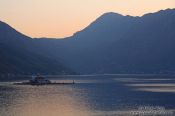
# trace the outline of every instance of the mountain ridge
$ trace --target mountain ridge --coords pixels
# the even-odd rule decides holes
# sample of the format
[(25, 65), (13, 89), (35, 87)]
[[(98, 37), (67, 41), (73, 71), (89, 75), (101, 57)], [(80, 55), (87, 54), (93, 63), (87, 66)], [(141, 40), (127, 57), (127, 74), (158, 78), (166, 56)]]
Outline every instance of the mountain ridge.
[[(84, 73), (157, 73), (161, 73), (165, 72), (169, 70), (173, 71), (174, 70), (173, 66), (174, 62), (172, 60), (168, 61), (168, 56), (174, 53), (169, 53), (172, 51), (173, 47), (172, 43), (174, 43), (173, 37), (175, 33), (173, 27), (174, 29), (175, 9), (169, 9), (166, 11), (159, 11), (155, 13), (148, 14), (141, 17), (136, 17), (124, 16), (117, 15), (117, 19), (119, 16), (121, 20), (115, 20), (111, 24), (111, 19), (103, 21), (97, 22), (96, 21), (100, 21), (98, 19), (94, 22), (90, 24), (87, 28), (75, 34), (71, 37), (67, 38), (67, 43), (62, 42), (70, 45), (68, 46), (73, 46), (72, 50), (68, 51), (68, 57), (73, 57), (65, 61), (73, 66), (78, 64), (80, 66), (73, 67), (77, 70)], [(147, 58), (142, 57), (136, 62), (137, 55), (145, 55), (150, 56)], [(159, 47), (167, 45), (166, 52)], [(159, 58), (153, 54), (159, 54), (161, 58)], [(74, 62), (72, 59), (76, 59), (79, 62)], [(57, 49), (65, 49), (65, 46), (62, 47)], [(158, 49), (163, 50), (160, 54)], [(120, 55), (117, 58), (117, 52)], [(156, 57), (159, 61), (159, 62), (155, 60)], [(75, 55), (70, 52), (77, 53)], [(62, 46), (60, 43), (57, 45)], [(167, 38), (167, 42), (164, 38)], [(163, 59), (167, 59), (164, 62)], [(89, 63), (83, 63), (87, 61)], [(111, 67), (115, 67), (112, 70)], [(134, 68), (128, 68), (132, 66)], [(103, 64), (106, 62), (105, 66)], [(150, 59), (150, 61), (147, 60)], [(89, 65), (92, 64), (92, 66)]]
[(28, 75), (29, 74), (38, 74), (36, 73), (45, 74), (68, 74), (75, 73), (69, 69), (56, 59), (49, 57), (48, 56), (43, 54), (40, 48), (35, 44), (34, 39), (31, 38), (19, 32), (9, 25), (1, 21), (0, 24), (0, 54), (1, 52), (0, 59), (0, 77), (1, 79), (1, 75), (10, 75), (8, 74), (17, 75), (24, 74)]
[[(23, 43), (17, 42), (16, 46), (12, 45), (14, 47), (19, 49), (24, 48), (29, 52), (45, 57), (51, 60), (50, 62), (55, 61), (61, 62), (63, 64), (74, 71), (81, 74), (87, 74), (122, 73), (160, 73), (175, 72), (175, 60), (174, 62), (175, 55), (173, 51), (175, 48), (174, 46), (175, 40), (173, 39), (175, 35), (175, 9), (166, 9), (168, 10), (159, 11), (155, 13), (151, 13), (141, 16), (142, 17), (125, 16), (115, 13), (106, 13), (98, 18), (87, 27), (71, 36), (64, 39), (51, 39), (45, 38), (35, 39), (25, 36), (19, 36), (22, 38), (28, 38)], [(13, 37), (15, 34), (7, 35), (10, 33), (6, 32), (5, 35), (9, 38)], [(53, 62), (52, 65), (50, 70), (54, 69)], [(18, 45), (23, 47), (17, 48)], [(58, 67), (62, 67), (62, 65), (58, 65)], [(0, 32), (2, 30), (0, 26)], [(1, 35), (0, 39), (1, 41), (2, 37)]]
[[(84, 29), (94, 22), (100, 18), (106, 15), (111, 15), (112, 13), (113, 17), (115, 15), (125, 17), (137, 18), (141, 18), (146, 16), (159, 13), (163, 12), (167, 12), (168, 10), (168, 12), (175, 11), (175, 8), (166, 8), (168, 9), (160, 10), (150, 13), (145, 13), (144, 15), (140, 16), (125, 15), (119, 14), (121, 13), (111, 12), (107, 12), (98, 17), (97, 18), (97, 19), (84, 28)], [(50, 38), (48, 39), (64, 39), (72, 37), (74, 34), (72, 36), (59, 38), (53, 37), (55, 38), (51, 37), (53, 38), (45, 37), (33, 37), (33, 38), (23, 33), (20, 33), (20, 31), (19, 31), (5, 22), (0, 20), (0, 24), (4, 24), (9, 26), (14, 29), (19, 33), (25, 36), (33, 39), (44, 39), (42, 38), (46, 39)], [(80, 30), (74, 33), (76, 33), (82, 31), (83, 29)]]

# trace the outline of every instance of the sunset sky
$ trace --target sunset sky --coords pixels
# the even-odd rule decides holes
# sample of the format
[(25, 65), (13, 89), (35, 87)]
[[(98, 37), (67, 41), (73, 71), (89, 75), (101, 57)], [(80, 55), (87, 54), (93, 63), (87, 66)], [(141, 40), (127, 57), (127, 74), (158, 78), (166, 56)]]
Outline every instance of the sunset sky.
[(98, 17), (106, 12), (114, 12), (119, 13), (125, 15), (140, 16), (146, 13), (153, 12), (163, 9), (171, 8), (175, 8), (175, 0), (0, 0), (0, 20), (7, 23), (19, 31), (31, 37), (56, 37), (58, 38), (70, 36), (77, 31), (82, 29), (88, 25)]

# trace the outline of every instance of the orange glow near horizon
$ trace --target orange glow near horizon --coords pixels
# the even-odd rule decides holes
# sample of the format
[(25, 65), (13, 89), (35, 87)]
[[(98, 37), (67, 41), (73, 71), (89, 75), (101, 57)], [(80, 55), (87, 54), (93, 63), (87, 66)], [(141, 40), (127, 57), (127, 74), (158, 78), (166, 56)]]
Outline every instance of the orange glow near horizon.
[(60, 38), (70, 36), (74, 33), (78, 31), (83, 29), (97, 18), (104, 13), (109, 12), (114, 12), (119, 13), (125, 15), (140, 16), (147, 13), (159, 11), (160, 9), (175, 8), (175, 0), (153, 0), (155, 1), (149, 0), (110, 0), (112, 1), (104, 0), (89, 0), (85, 1), (81, 0), (12, 0), (0, 0), (0, 20), (4, 21), (19, 31), (29, 36), (34, 37), (49, 37)]

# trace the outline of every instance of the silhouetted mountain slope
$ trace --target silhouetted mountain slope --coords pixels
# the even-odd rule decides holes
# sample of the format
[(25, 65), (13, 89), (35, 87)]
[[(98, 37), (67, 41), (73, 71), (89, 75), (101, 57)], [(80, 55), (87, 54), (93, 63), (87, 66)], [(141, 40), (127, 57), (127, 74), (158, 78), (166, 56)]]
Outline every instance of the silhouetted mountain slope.
[(2, 22), (0, 22), (0, 74), (34, 74), (38, 73), (45, 74), (57, 74), (72, 73), (72, 71), (61, 64), (57, 59), (51, 58), (46, 54), (42, 53), (42, 50), (36, 45), (34, 40), (33, 39), (22, 34), (18, 32), (8, 25)]
[(62, 72), (62, 69), (66, 71), (68, 70), (60, 63), (62, 63), (75, 71), (83, 74), (102, 73), (160, 73), (175, 72), (175, 45), (175, 9), (168, 9), (153, 13), (147, 14), (141, 17), (123, 16), (119, 14), (113, 13), (107, 13), (103, 15), (84, 29), (76, 33), (71, 37), (66, 38), (61, 40), (59, 39), (48, 39), (50, 38), (33, 39), (21, 34), (5, 24), (5, 23), (0, 22), (0, 48), (1, 54), (0, 60), (1, 72), (8, 72), (12, 71), (17, 72), (53, 72)]
[(48, 46), (52, 52), (53, 57), (57, 57), (58, 54), (65, 62), (65, 63), (75, 70), (82, 73), (158, 73), (162, 72), (175, 71), (175, 45), (175, 9), (168, 9), (153, 13), (147, 14), (141, 17), (123, 16), (118, 14), (112, 13), (107, 13), (103, 15), (83, 30), (76, 33), (71, 37), (67, 38), (63, 40), (57, 40), (39, 39), (38, 43), (43, 46)]

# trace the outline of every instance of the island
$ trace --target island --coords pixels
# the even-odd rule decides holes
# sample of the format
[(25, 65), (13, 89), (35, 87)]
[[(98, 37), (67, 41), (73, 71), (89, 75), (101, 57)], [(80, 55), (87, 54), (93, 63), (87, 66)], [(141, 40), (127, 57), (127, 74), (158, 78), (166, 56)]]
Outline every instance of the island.
[(53, 82), (48, 79), (47, 79), (43, 76), (32, 76), (32, 79), (26, 82), (24, 82), (12, 83), (15, 85), (60, 85), (71, 84), (75, 84), (75, 83), (74, 79), (72, 82)]

